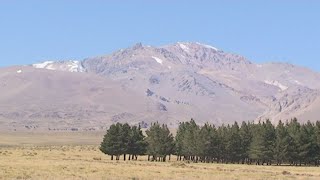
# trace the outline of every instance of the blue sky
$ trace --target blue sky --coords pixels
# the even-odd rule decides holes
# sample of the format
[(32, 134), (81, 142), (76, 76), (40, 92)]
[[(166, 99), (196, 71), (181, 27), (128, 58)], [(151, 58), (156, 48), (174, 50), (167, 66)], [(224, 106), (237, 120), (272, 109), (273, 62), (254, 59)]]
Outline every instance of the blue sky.
[(145, 0), (128, 1), (122, 0), (56, 0), (52, 1), (34, 0), (23, 1), (13, 0), (2, 0), (0, 4), (0, 66), (7, 66), (17, 64), (28, 64), (44, 60), (53, 60), (80, 59), (110, 53), (115, 50), (131, 46), (137, 42), (155, 46), (182, 41), (195, 41), (209, 44), (223, 50), (243, 55), (255, 62), (282, 61), (302, 65), (320, 71), (320, 1), (313, 0), (270, 0), (266, 1), (252, 0), (235, 0), (213, 1), (197, 0), (193, 1), (179, 0), (163, 0), (159, 1)]

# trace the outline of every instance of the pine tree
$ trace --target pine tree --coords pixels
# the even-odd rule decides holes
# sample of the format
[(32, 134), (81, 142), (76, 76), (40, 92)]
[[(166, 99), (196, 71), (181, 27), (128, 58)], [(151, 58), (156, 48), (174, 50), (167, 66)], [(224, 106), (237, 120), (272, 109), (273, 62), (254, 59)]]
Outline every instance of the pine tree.
[(186, 160), (189, 160), (196, 161), (197, 155), (199, 155), (197, 144), (199, 132), (200, 129), (193, 119), (191, 119), (190, 122), (186, 122), (185, 125), (186, 127), (184, 137), (182, 142), (183, 146), (183, 153), (185, 156)]
[(118, 123), (114, 125), (111, 125), (104, 137), (104, 138), (101, 144), (100, 149), (103, 153), (110, 155), (112, 160), (114, 155), (116, 156), (116, 160), (119, 160), (119, 155), (124, 155), (124, 160), (126, 160), (126, 155), (129, 154), (129, 161), (131, 158), (130, 154), (131, 155), (137, 159), (137, 155), (141, 155), (145, 153), (146, 149), (146, 145), (147, 145), (144, 139), (144, 135), (142, 133), (141, 129), (135, 126), (131, 127), (129, 124), (125, 123), (125, 124)]
[(252, 128), (251, 130), (252, 125), (250, 123), (242, 122), (241, 127), (239, 133), (241, 141), (240, 152), (239, 152), (241, 160), (242, 160), (242, 164), (247, 163), (249, 163), (249, 151), (250, 145), (252, 141)]
[(274, 149), (276, 137), (275, 128), (272, 124), (270, 120), (267, 119), (263, 126), (265, 130), (264, 132), (265, 132), (264, 139), (265, 137), (265, 151), (263, 153), (264, 158), (263, 156), (264, 161), (266, 161), (267, 165), (271, 165), (271, 163), (273, 159)]
[(265, 143), (265, 139), (264, 134), (265, 136), (265, 130), (262, 125), (260, 121), (258, 124), (253, 125), (253, 134), (252, 143), (250, 144), (249, 153), (249, 158), (257, 162), (255, 163), (258, 165), (259, 165), (263, 162), (264, 154), (263, 154), (266, 150)]
[(100, 150), (105, 154), (107, 154), (111, 156), (111, 160), (113, 160), (113, 156), (116, 156), (118, 161), (119, 156), (121, 155), (121, 151), (122, 143), (121, 138), (119, 135), (121, 131), (122, 125), (119, 123), (118, 123), (114, 125), (111, 125), (104, 137), (102, 143), (101, 141)]
[(283, 162), (288, 161), (289, 151), (289, 147), (292, 141), (291, 137), (290, 137), (287, 129), (285, 125), (282, 121), (279, 121), (279, 122), (276, 129), (276, 137), (274, 154), (274, 158), (277, 162), (277, 165), (281, 165)]
[(159, 123), (155, 123), (151, 125), (151, 127), (146, 132), (147, 135), (146, 140), (148, 144), (147, 149), (147, 151), (148, 155), (152, 157), (152, 161), (157, 161), (157, 158), (159, 158), (159, 161), (166, 161), (166, 157), (171, 154), (174, 153), (174, 139), (167, 126), (165, 125), (160, 126), (160, 124)]
[(228, 129), (225, 125), (221, 125), (223, 126), (218, 127), (217, 132), (217, 145), (216, 158), (218, 163), (224, 163), (226, 160), (227, 156), (226, 143), (227, 143)]
[(183, 149), (184, 149), (183, 143), (185, 136), (186, 129), (186, 125), (185, 122), (182, 122), (181, 124), (180, 122), (175, 138), (176, 151), (175, 153), (177, 156), (177, 160), (182, 160), (182, 156), (185, 156)]
[(123, 153), (123, 158), (125, 162), (126, 160), (126, 155), (129, 154), (129, 146), (130, 138), (131, 128), (129, 124), (128, 123), (124, 123), (126, 124), (123, 124), (120, 132), (121, 144), (121, 146), (120, 151), (122, 155)]
[[(132, 159), (134, 159), (134, 157), (137, 161), (137, 156), (140, 155), (144, 155), (146, 152), (147, 142), (146, 144), (145, 137), (142, 132), (140, 127), (134, 126), (131, 128), (129, 144), (128, 147), (129, 147), (128, 152), (128, 153), (132, 155)], [(129, 155), (129, 159), (130, 161), (130, 157)]]
[(161, 136), (162, 134), (161, 141), (162, 139), (161, 143), (163, 144), (162, 156), (163, 154), (162, 161), (166, 161), (166, 158), (169, 154), (169, 159), (172, 153), (173, 154), (175, 151), (175, 147), (174, 138), (169, 129), (167, 126), (167, 125), (164, 124), (163, 123), (161, 131), (162, 130)]
[(316, 138), (315, 129), (313, 125), (309, 120), (306, 124), (302, 125), (300, 130), (299, 137), (299, 150), (300, 166), (303, 161), (305, 165), (310, 164), (313, 162), (315, 163), (316, 159), (316, 155), (318, 150), (317, 145)]
[(197, 143), (198, 151), (201, 163), (202, 162), (212, 162), (214, 157), (216, 156), (216, 152), (217, 150), (216, 146), (217, 142), (216, 137), (216, 131), (215, 127), (207, 123), (203, 126), (202, 126), (199, 132)]
[(315, 127), (315, 136), (316, 140), (317, 148), (318, 149), (315, 156), (317, 160), (316, 161), (316, 166), (319, 166), (320, 162), (320, 121), (317, 121)]
[(291, 165), (297, 165), (300, 159), (299, 156), (299, 139), (300, 129), (301, 125), (299, 124), (297, 119), (295, 118), (294, 118), (286, 125), (288, 130), (289, 135), (291, 139), (291, 141), (288, 147), (288, 159)]
[(237, 162), (238, 163), (240, 162), (241, 156), (241, 143), (240, 130), (237, 122), (235, 122), (229, 129), (229, 134), (228, 132), (226, 147), (228, 154), (228, 159), (233, 163)]
[(274, 127), (269, 120), (266, 120), (266, 122), (260, 123), (260, 122), (256, 125), (254, 126), (253, 137), (252, 144), (251, 142), (249, 153), (249, 157), (254, 160), (255, 160), (258, 165), (266, 163), (267, 165), (271, 165), (271, 163), (273, 159), (273, 154), (275, 139), (275, 131)]

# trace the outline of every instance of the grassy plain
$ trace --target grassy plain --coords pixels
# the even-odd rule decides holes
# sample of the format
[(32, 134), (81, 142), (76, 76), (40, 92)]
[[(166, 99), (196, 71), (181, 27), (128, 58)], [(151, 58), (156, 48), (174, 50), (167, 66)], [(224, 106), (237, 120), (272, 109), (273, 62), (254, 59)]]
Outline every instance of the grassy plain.
[(147, 162), (145, 157), (139, 157), (138, 161), (111, 161), (109, 157), (101, 153), (98, 148), (102, 135), (98, 133), (88, 134), (84, 135), (80, 133), (68, 133), (64, 134), (24, 134), (24, 136), (17, 134), (0, 134), (0, 179), (182, 179), (180, 180), (189, 179), (320, 179), (320, 168), (312, 167), (259, 166), (214, 164), (197, 164), (180, 162), (176, 162), (174, 157), (168, 162)]

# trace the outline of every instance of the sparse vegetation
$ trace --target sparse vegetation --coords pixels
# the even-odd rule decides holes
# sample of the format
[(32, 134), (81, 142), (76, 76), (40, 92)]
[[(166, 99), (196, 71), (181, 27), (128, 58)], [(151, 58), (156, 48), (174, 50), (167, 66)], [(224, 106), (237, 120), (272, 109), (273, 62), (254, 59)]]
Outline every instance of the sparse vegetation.
[[(1, 152), (8, 152), (4, 155), (3, 153), (0, 154), (0, 179), (137, 179), (141, 180), (146, 179), (237, 179), (320, 179), (320, 172), (318, 167), (299, 167), (277, 166), (255, 166), (232, 164), (221, 164), (211, 163), (207, 164), (201, 163), (189, 163), (180, 161), (176, 161), (176, 157), (172, 157), (170, 161), (162, 162), (153, 162), (147, 161), (147, 156), (142, 156), (136, 161), (111, 161), (110, 157), (101, 153), (98, 146), (81, 145), (79, 146), (30, 146), (8, 147), (1, 147)], [(38, 154), (34, 156), (22, 156), (28, 152)]]

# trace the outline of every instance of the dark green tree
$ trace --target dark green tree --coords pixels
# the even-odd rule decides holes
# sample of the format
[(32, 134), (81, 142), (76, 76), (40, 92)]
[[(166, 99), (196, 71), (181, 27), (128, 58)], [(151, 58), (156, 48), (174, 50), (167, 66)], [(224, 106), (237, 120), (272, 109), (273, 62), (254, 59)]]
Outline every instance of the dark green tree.
[(182, 151), (185, 156), (185, 158), (186, 160), (197, 161), (197, 156), (199, 155), (198, 148), (198, 144), (197, 142), (199, 138), (198, 137), (200, 129), (193, 119), (191, 119), (190, 122), (186, 122), (185, 125), (186, 126), (185, 131), (184, 137), (182, 142), (183, 146), (183, 151)]
[(252, 141), (252, 131), (251, 127), (252, 125), (243, 121), (241, 125), (241, 127), (239, 133), (241, 141), (241, 147), (239, 154), (242, 161), (242, 164), (247, 163), (249, 163), (249, 151), (250, 145)]
[(120, 153), (123, 154), (124, 161), (126, 161), (126, 155), (130, 153), (129, 150), (129, 144), (130, 140), (131, 128), (129, 124), (127, 123), (125, 123), (124, 125), (123, 123), (120, 133), (121, 144)]
[(228, 132), (229, 131), (227, 135), (227, 139), (226, 148), (228, 153), (227, 157), (230, 162), (235, 163), (235, 162), (239, 163), (241, 158), (241, 144), (240, 129), (237, 122), (236, 122), (229, 128)]
[(277, 164), (277, 165), (281, 165), (284, 162), (288, 161), (289, 155), (289, 149), (291, 142), (292, 144), (292, 139), (289, 135), (287, 128), (283, 122), (281, 121), (280, 120), (276, 128), (276, 137), (274, 153), (274, 159), (276, 160)]
[(149, 159), (150, 161), (150, 156), (152, 157), (151, 161), (158, 161), (156, 160), (162, 161), (166, 161), (166, 158), (169, 154), (169, 156), (174, 153), (174, 139), (171, 133), (166, 125), (160, 125), (159, 123), (155, 123), (151, 125), (151, 126), (146, 132), (147, 135), (146, 140), (148, 144), (147, 149), (147, 153), (149, 156), (148, 160)]
[(100, 150), (105, 154), (107, 154), (111, 156), (111, 160), (113, 160), (114, 156), (116, 156), (117, 160), (121, 154), (122, 143), (121, 138), (119, 135), (121, 132), (122, 126), (120, 123), (116, 123), (118, 124), (111, 125), (107, 132), (104, 136), (102, 143), (101, 141)]
[(266, 163), (267, 165), (271, 165), (273, 158), (273, 154), (276, 135), (275, 134), (275, 129), (274, 127), (269, 120), (266, 120), (266, 122), (260, 123), (260, 122), (254, 126), (253, 133), (253, 138), (252, 142), (250, 146), (249, 155), (250, 158), (256, 161), (256, 164), (260, 165), (261, 164), (262, 165)]
[(295, 118), (288, 122), (286, 126), (290, 137), (292, 139), (289, 145), (288, 150), (288, 159), (290, 164), (293, 165), (298, 165), (299, 160), (300, 161), (299, 153), (299, 148), (300, 144), (299, 143), (300, 129), (301, 125), (300, 124), (296, 118)]
[(260, 121), (259, 123), (252, 126), (253, 130), (253, 134), (252, 143), (250, 144), (249, 153), (249, 158), (252, 160), (256, 161), (256, 164), (259, 165), (262, 163), (264, 156), (264, 154), (263, 154), (266, 150), (265, 143), (265, 139), (264, 134), (265, 136), (265, 130)]
[(306, 165), (308, 164), (315, 163), (316, 165), (316, 158), (318, 150), (319, 150), (317, 144), (316, 134), (314, 125), (309, 121), (307, 123), (301, 126), (299, 136), (299, 154), (298, 154), (300, 161), (300, 166), (302, 162)]
[(203, 126), (202, 126), (199, 132), (197, 144), (198, 150), (198, 155), (200, 159), (201, 162), (212, 162), (214, 158), (215, 156), (216, 158), (217, 144), (217, 133), (215, 127), (207, 123)]
[[(131, 129), (129, 142), (128, 149), (128, 154), (131, 154), (132, 156), (131, 160), (132, 159), (138, 160), (137, 159), (139, 154), (140, 155), (144, 155), (146, 152), (147, 144), (145, 140), (145, 137), (142, 132), (141, 128), (136, 126), (132, 126)], [(129, 155), (129, 159), (130, 161), (130, 157)]]
[(186, 126), (185, 122), (181, 122), (179, 125), (175, 138), (175, 142), (176, 150), (175, 154), (177, 155), (177, 160), (182, 160), (182, 156), (184, 156), (186, 155), (182, 153), (184, 152), (183, 150), (184, 146), (183, 145), (184, 137), (185, 139)]
[(263, 125), (265, 126), (263, 126), (265, 130), (264, 132), (265, 132), (264, 139), (265, 137), (265, 151), (263, 153), (264, 157), (263, 158), (267, 165), (271, 165), (273, 158), (275, 143), (276, 137), (276, 133), (275, 128), (271, 122), (271, 121), (267, 119), (265, 123)]
[(216, 155), (216, 159), (217, 163), (225, 163), (227, 158), (227, 151), (226, 149), (228, 137), (228, 127), (226, 127), (223, 123), (222, 126), (218, 127), (217, 132), (217, 145), (216, 150), (217, 148)]
[(315, 125), (315, 132), (316, 142), (318, 150), (316, 154), (316, 160), (317, 158), (316, 165), (317, 166), (319, 166), (320, 162), (320, 121), (317, 121)]

